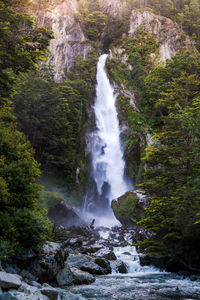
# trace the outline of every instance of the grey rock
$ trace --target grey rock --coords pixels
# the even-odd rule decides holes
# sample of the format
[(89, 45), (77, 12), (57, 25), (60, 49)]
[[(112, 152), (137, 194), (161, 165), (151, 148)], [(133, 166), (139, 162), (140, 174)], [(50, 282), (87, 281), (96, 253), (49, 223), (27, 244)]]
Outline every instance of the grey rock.
[(45, 295), (41, 294), (39, 289), (24, 282), (22, 282), (22, 284), (20, 288), (16, 291), (17, 290), (12, 290), (8, 291), (12, 294), (11, 300), (15, 299), (20, 300), (45, 300), (50, 299)]
[(47, 288), (51, 288), (52, 286), (47, 283), (45, 283), (41, 286)]
[(29, 283), (30, 285), (39, 289), (42, 288), (42, 285), (39, 283), (35, 281), (30, 281)]
[(115, 260), (117, 261), (111, 261), (111, 268), (117, 272), (124, 274), (128, 273), (126, 265), (123, 261), (119, 260)]
[(115, 260), (117, 259), (116, 256), (113, 251), (108, 248), (102, 248), (104, 249), (100, 249), (95, 255), (96, 256), (104, 258), (108, 260)]
[(76, 268), (71, 268), (71, 270), (73, 274), (73, 283), (76, 284), (89, 284), (94, 282), (95, 281), (95, 277), (90, 274), (87, 272), (82, 271)]
[(39, 281), (41, 283), (47, 282), (51, 280), (55, 280), (55, 278), (57, 274), (60, 270), (64, 268), (66, 259), (68, 255), (68, 251), (64, 249), (60, 243), (47, 242), (44, 246), (42, 252), (38, 256), (26, 261), (27, 262), (23, 262), (24, 268), (27, 272), (31, 273), (32, 277), (29, 276), (29, 280)]
[(110, 264), (110, 262), (106, 259), (102, 257), (98, 257), (94, 259), (95, 264), (96, 264), (102, 268), (103, 268), (104, 274), (110, 274), (112, 271)]
[(68, 257), (67, 262), (70, 267), (80, 268), (84, 263), (90, 261), (92, 258), (86, 255), (85, 255), (78, 253), (79, 254), (70, 253)]
[(70, 254), (67, 261), (70, 267), (74, 267), (79, 269), (83, 271), (89, 272), (90, 274), (94, 274), (99, 275), (108, 274), (108, 271), (104, 268), (100, 267), (97, 263), (94, 262), (95, 258), (89, 257), (91, 256), (80, 254), (80, 253), (78, 254)]
[(41, 289), (41, 292), (42, 294), (47, 296), (47, 298), (48, 296), (50, 300), (57, 300), (58, 298), (59, 293), (56, 289), (51, 287), (51, 288), (46, 287), (45, 289), (45, 287)]
[(58, 251), (61, 249), (62, 244), (60, 243), (58, 243), (47, 241), (43, 247), (42, 251), (44, 254), (48, 254), (49, 255), (54, 254), (54, 256), (57, 252)]
[(80, 226), (85, 225), (85, 223), (81, 218), (76, 210), (72, 207), (68, 205), (63, 201), (60, 202), (60, 203), (50, 209), (48, 213), (48, 217), (58, 226), (63, 226), (64, 228), (68, 228), (72, 225), (78, 225), (76, 226), (82, 225)]
[(104, 268), (100, 267), (99, 265), (92, 261), (88, 261), (81, 265), (80, 269), (83, 271), (89, 272), (90, 274), (101, 275), (105, 274), (107, 273)]
[(28, 271), (23, 269), (20, 273), (21, 276), (26, 279), (33, 281), (37, 280), (37, 278), (29, 272)]
[(2, 272), (0, 272), (0, 287), (3, 288), (9, 289), (12, 288), (18, 288), (20, 287), (22, 283), (18, 276), (17, 276), (13, 274)]
[(17, 266), (9, 265), (8, 264), (4, 266), (4, 271), (8, 273), (15, 274), (19, 273), (20, 271), (20, 270)]
[(83, 243), (81, 238), (70, 238), (72, 239), (67, 239), (69, 240), (65, 241), (65, 246), (79, 247), (82, 246), (82, 242)]
[(70, 267), (66, 264), (64, 268), (58, 272), (58, 274), (56, 276), (57, 282), (59, 286), (67, 286), (71, 284), (72, 284), (73, 280), (73, 277)]

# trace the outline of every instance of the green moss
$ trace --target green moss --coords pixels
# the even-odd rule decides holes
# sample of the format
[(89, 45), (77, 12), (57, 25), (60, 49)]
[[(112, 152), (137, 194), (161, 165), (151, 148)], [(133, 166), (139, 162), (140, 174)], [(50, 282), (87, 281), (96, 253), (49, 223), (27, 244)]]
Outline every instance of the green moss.
[(131, 192), (129, 192), (117, 199), (117, 201), (112, 202), (112, 208), (116, 217), (123, 225), (128, 226), (132, 226), (134, 225), (143, 218), (144, 214), (144, 210), (140, 204), (137, 195)]

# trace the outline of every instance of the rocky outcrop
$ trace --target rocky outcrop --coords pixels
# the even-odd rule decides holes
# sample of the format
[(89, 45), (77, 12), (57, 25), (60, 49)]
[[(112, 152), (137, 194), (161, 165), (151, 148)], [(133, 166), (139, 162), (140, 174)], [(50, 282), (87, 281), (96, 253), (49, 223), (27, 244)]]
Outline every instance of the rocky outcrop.
[[(135, 9), (131, 11), (130, 22), (128, 36), (134, 37), (137, 30), (141, 28), (150, 35), (156, 37), (156, 40), (159, 44), (159, 46), (155, 53), (151, 53), (152, 60), (154, 64), (158, 64), (162, 62), (166, 62), (166, 60), (171, 58), (179, 50), (184, 48), (188, 49), (194, 47), (194, 42), (190, 40), (188, 36), (184, 33), (178, 25), (168, 18), (161, 16), (155, 14), (149, 11)], [(127, 69), (132, 69), (132, 66), (127, 63), (128, 57), (123, 48), (119, 47), (114, 47), (109, 55), (110, 59), (114, 58), (118, 59), (122, 63), (127, 65)]]
[(22, 270), (20, 274), (29, 280), (37, 280), (41, 283), (53, 281), (55, 282), (56, 280), (56, 276), (61, 269), (64, 268), (66, 259), (67, 259), (68, 253), (66, 249), (64, 249), (60, 243), (48, 242), (44, 245), (44, 246), (41, 252), (41, 253), (30, 259), (24, 259), (23, 261), (19, 262), (19, 266)]
[(60, 202), (60, 203), (55, 206), (50, 208), (48, 214), (48, 216), (52, 222), (58, 226), (62, 226), (66, 228), (71, 226), (73, 225), (77, 226), (78, 225), (85, 225), (85, 223), (81, 218), (78, 213), (75, 209), (68, 205), (63, 201)]
[(162, 16), (159, 16), (149, 11), (133, 10), (131, 14), (129, 32), (129, 36), (134, 36), (135, 31), (141, 26), (145, 32), (147, 32), (151, 35), (155, 35), (157, 40), (160, 44), (160, 58), (158, 55), (157, 59), (164, 62), (169, 59), (179, 50), (184, 47), (189, 48), (195, 45), (193, 43), (189, 38), (180, 28), (178, 25), (171, 20)]
[(49, 2), (48, 5), (41, 8), (35, 7), (34, 4), (35, 0), (32, 0), (32, 8), (30, 12), (37, 16), (36, 21), (37, 26), (45, 26), (52, 30), (55, 38), (50, 41), (50, 47), (49, 45), (50, 54), (49, 63), (54, 67), (55, 71), (55, 76), (58, 81), (63, 77), (65, 71), (69, 71), (72, 66), (73, 66), (74, 60), (77, 55), (80, 55), (86, 58), (91, 49), (90, 43), (87, 40), (76, 18), (76, 14), (78, 13), (78, 7), (77, 0), (67, 0), (59, 2)]
[[(76, 16), (79, 10), (78, 4), (77, 0), (49, 1), (47, 5), (42, 5), (40, 9), (35, 3), (39, 3), (35, 0), (32, 0), (32, 8), (28, 11), (37, 16), (36, 21), (37, 26), (45, 26), (52, 30), (55, 38), (50, 41), (50, 56), (49, 61), (55, 69), (55, 76), (57, 80), (61, 80), (65, 72), (70, 70), (74, 63), (74, 60), (77, 55), (81, 55), (86, 59), (91, 49), (91, 45), (85, 36)], [(130, 13), (129, 9), (125, 0), (99, 0), (99, 2), (102, 12), (118, 16), (122, 18), (124, 14), (128, 15), (130, 14), (130, 19), (129, 36), (134, 36), (135, 31), (141, 26), (147, 33), (156, 35), (157, 40), (160, 44), (159, 52), (156, 56), (157, 61), (165, 61), (177, 52), (176, 51), (183, 47), (190, 47), (194, 45), (183, 32), (178, 25), (174, 23), (169, 19), (155, 14), (149, 11), (139, 10), (135, 9)], [(123, 51), (120, 47), (115, 47), (113, 54), (121, 59), (121, 61), (126, 61), (127, 58), (124, 56)]]

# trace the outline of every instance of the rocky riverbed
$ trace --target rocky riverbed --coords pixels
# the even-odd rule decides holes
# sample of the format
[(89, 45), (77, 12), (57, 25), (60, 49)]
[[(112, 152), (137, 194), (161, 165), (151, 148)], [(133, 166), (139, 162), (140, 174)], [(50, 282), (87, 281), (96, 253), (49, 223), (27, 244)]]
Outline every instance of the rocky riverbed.
[(18, 259), (1, 264), (0, 275), (0, 300), (36, 300), (40, 299), (61, 300), (96, 299), (100, 300), (109, 299), (194, 299), (200, 299), (200, 279), (197, 275), (189, 278), (187, 273), (179, 275), (168, 273), (151, 266), (141, 266), (140, 261), (141, 257), (137, 253), (136, 248), (132, 246), (132, 240), (137, 241), (143, 238), (145, 233), (138, 228), (126, 229), (118, 227), (110, 229), (102, 227), (96, 228), (92, 226), (77, 227), (74, 226), (66, 229), (60, 227), (55, 229), (56, 238), (61, 242), (47, 242), (44, 246), (40, 254), (30, 253), (23, 259)]

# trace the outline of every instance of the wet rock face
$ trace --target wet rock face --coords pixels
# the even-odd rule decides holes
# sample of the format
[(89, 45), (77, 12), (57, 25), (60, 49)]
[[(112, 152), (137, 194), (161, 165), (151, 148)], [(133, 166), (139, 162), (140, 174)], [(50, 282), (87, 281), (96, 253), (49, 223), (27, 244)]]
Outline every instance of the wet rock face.
[[(45, 26), (52, 30), (55, 38), (50, 41), (50, 56), (49, 60), (50, 64), (54, 66), (57, 80), (60, 80), (64, 74), (64, 70), (68, 71), (73, 66), (74, 60), (77, 55), (81, 55), (85, 58), (87, 57), (91, 47), (86, 38), (79, 24), (76, 20), (76, 15), (78, 11), (78, 5), (76, 0), (67, 0), (59, 2), (48, 4), (48, 6), (41, 9), (33, 9), (32, 13), (37, 16), (36, 22), (38, 26)], [(31, 1), (34, 3), (35, 1)]]

